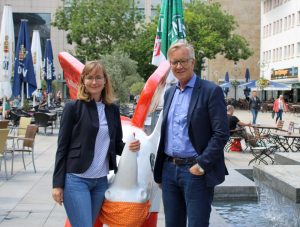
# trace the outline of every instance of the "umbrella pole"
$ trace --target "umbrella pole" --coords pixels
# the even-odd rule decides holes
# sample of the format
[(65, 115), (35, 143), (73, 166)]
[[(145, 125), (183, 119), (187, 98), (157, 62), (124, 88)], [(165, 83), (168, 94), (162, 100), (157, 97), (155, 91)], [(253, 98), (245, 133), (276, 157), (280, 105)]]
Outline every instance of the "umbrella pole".
[(29, 97), (28, 83), (26, 83), (26, 99), (30, 98)]
[(33, 97), (33, 107), (36, 106), (36, 99), (34, 94)]
[(4, 121), (5, 117), (5, 108), (6, 98), (4, 95), (3, 99), (2, 108), (2, 118)]
[(50, 93), (48, 93), (48, 98), (47, 103), (48, 101), (48, 107), (50, 107)]
[(22, 84), (21, 88), (22, 86), (21, 91), (21, 107), (23, 107), (24, 103), (24, 85), (22, 82)]

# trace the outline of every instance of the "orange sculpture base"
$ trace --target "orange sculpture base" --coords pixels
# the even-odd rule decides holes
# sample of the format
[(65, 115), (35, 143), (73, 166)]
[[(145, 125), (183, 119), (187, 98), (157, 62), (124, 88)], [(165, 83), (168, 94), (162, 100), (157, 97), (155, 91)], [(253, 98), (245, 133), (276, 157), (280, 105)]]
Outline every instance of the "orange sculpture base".
[[(156, 227), (157, 225), (158, 213), (156, 212), (152, 213), (151, 212), (149, 216), (141, 227)], [(103, 227), (103, 225), (100, 221), (98, 217), (96, 220), (96, 224), (95, 222), (94, 227)], [(70, 223), (68, 218), (65, 223), (64, 227), (72, 227), (72, 225)]]

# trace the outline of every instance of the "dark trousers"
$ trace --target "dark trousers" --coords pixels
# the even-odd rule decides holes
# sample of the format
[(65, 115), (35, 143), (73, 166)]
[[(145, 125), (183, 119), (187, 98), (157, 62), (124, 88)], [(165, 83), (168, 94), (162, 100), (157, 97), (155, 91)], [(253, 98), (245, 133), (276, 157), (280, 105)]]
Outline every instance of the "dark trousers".
[(209, 221), (211, 210), (211, 204), (213, 199), (214, 191), (214, 187), (207, 187), (205, 177), (192, 175), (189, 171), (190, 165), (175, 165), (169, 161), (165, 161), (163, 166), (162, 185), (162, 195), (164, 207), (165, 219), (166, 227), (205, 227), (209, 226)]
[(278, 119), (282, 120), (282, 118), (283, 110), (279, 110), (277, 113), (276, 120), (277, 123)]

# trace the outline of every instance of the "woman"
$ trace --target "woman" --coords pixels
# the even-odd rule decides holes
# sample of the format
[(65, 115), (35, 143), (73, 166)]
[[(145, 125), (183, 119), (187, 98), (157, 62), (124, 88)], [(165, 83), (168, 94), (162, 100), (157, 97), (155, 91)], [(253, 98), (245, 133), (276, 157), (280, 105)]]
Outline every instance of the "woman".
[[(53, 190), (52, 194), (55, 201), (60, 204), (64, 203), (67, 215), (73, 227), (92, 226), (100, 210), (104, 197), (104, 193), (108, 187), (107, 180), (107, 175), (110, 169), (117, 170), (116, 159), (116, 155), (121, 155), (124, 144), (122, 140), (122, 133), (119, 109), (113, 102), (114, 100), (111, 83), (103, 65), (97, 61), (93, 61), (86, 64), (81, 75), (77, 100), (67, 103), (62, 114), (61, 125), (58, 140), (58, 145), (54, 172), (53, 177)], [(140, 146), (140, 142), (137, 139), (129, 144), (129, 149), (134, 152), (139, 150)]]
[(282, 120), (282, 115), (284, 110), (284, 112), (288, 111), (288, 106), (285, 101), (283, 95), (280, 95), (278, 99), (276, 99), (273, 105), (273, 111), (277, 114), (276, 121), (277, 124), (278, 119)]

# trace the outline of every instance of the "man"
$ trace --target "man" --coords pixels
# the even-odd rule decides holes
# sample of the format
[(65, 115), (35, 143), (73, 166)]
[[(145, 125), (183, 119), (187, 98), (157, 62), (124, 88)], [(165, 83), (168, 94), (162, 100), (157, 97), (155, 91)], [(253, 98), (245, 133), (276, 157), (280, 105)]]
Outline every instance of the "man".
[(249, 104), (250, 110), (252, 114), (253, 120), (252, 119), (252, 124), (256, 124), (256, 121), (259, 109), (260, 109), (261, 103), (260, 99), (257, 97), (257, 93), (256, 91), (252, 91), (252, 96), (249, 101)]
[(245, 127), (243, 126), (249, 126), (251, 125), (250, 121), (249, 123), (245, 123), (241, 121), (235, 116), (233, 114), (235, 110), (234, 107), (235, 106), (229, 105), (227, 107), (227, 115), (229, 127), (230, 130), (234, 130), (238, 127), (237, 126)]
[(224, 161), (224, 154), (223, 149), (229, 137), (229, 131), (226, 113), (226, 108), (222, 89), (211, 82), (197, 78), (193, 71), (195, 63), (195, 56), (193, 47), (186, 43), (178, 43), (171, 46), (168, 51), (168, 56), (173, 74), (178, 79), (178, 83), (167, 90), (164, 98), (163, 117), (163, 121), (161, 131), (161, 136), (154, 168), (154, 178), (157, 183), (161, 184), (163, 199), (166, 227), (184, 227), (188, 224), (189, 227), (205, 227), (209, 225), (209, 220), (214, 191), (214, 187), (224, 181), (227, 172)]
[(235, 116), (233, 114), (235, 109), (234, 108), (232, 105), (228, 105), (227, 108), (227, 113), (228, 123), (230, 131), (230, 135), (233, 136), (241, 137), (247, 140), (250, 138), (252, 138), (252, 136), (246, 132), (246, 130), (242, 127), (246, 126), (250, 126), (251, 125), (250, 121), (249, 123), (245, 123), (241, 121)]

